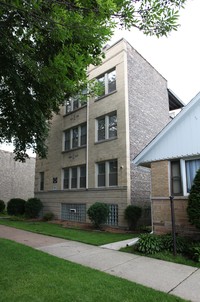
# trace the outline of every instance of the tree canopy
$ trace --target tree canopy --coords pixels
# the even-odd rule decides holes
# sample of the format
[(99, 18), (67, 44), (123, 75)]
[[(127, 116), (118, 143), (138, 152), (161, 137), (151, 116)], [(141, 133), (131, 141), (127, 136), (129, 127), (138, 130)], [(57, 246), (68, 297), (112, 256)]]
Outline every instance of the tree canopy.
[(1, 66), (0, 93), (0, 142), (14, 142), (16, 159), (23, 161), (28, 157), (26, 151), (31, 148), (41, 157), (45, 157), (48, 151), (45, 143), (48, 133), (49, 125), (53, 112), (58, 112), (61, 104), (71, 95), (78, 93), (85, 85), (87, 81), (86, 71), (89, 64), (99, 64), (102, 57), (102, 48), (111, 37), (114, 29), (118, 26), (129, 28), (135, 27), (147, 35), (163, 36), (178, 28), (178, 13), (180, 8), (184, 6), (186, 0), (59, 0), (0, 0), (0, 62)]

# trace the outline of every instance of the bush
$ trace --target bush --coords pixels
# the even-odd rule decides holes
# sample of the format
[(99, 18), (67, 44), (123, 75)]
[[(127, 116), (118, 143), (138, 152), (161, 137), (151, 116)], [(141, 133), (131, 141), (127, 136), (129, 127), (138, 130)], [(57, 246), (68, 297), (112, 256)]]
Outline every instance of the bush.
[(44, 214), (43, 218), (45, 221), (49, 221), (54, 219), (55, 216), (54, 215), (52, 212), (46, 212), (48, 213)]
[[(188, 242), (185, 238), (178, 236), (176, 236), (176, 251), (179, 253), (185, 253), (188, 247)], [(168, 234), (169, 235), (163, 235), (162, 238), (163, 246), (165, 250), (172, 252), (173, 250), (173, 239), (172, 235)]]
[(26, 217), (31, 218), (37, 218), (39, 214), (43, 207), (43, 205), (40, 199), (36, 198), (32, 198), (28, 199), (25, 205), (25, 213)]
[(0, 213), (2, 213), (5, 209), (5, 202), (2, 200), (0, 200)]
[(142, 234), (137, 244), (136, 245), (136, 249), (140, 252), (146, 254), (154, 254), (163, 250), (163, 244), (161, 236), (159, 236), (151, 234)]
[(193, 182), (193, 184), (189, 195), (188, 202), (187, 212), (188, 216), (190, 222), (198, 228), (200, 229), (200, 168), (197, 172)]
[(189, 258), (190, 258), (195, 261), (198, 262), (200, 262), (200, 243), (196, 243), (198, 244), (194, 244), (188, 248), (188, 254)]
[(137, 223), (142, 214), (142, 208), (138, 206), (132, 205), (130, 205), (125, 209), (124, 216), (128, 223), (129, 230), (133, 230), (136, 229), (137, 225)]
[(97, 202), (90, 206), (90, 207), (87, 212), (88, 215), (90, 220), (91, 220), (95, 227), (96, 228), (100, 228), (100, 225), (106, 223), (107, 220), (109, 215), (109, 209), (108, 205), (103, 203)]
[(12, 198), (14, 199), (10, 199), (7, 204), (7, 212), (9, 215), (13, 215), (17, 216), (19, 215), (23, 215), (25, 211), (25, 205), (26, 201), (20, 198)]

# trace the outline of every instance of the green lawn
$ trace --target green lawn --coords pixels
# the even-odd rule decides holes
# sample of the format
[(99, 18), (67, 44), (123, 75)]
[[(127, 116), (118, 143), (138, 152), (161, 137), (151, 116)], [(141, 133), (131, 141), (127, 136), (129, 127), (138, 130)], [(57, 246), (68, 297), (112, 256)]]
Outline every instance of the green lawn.
[(61, 225), (54, 224), (46, 222), (39, 222), (17, 221), (13, 221), (9, 219), (0, 219), (0, 224), (1, 224), (21, 229), (33, 232), (52, 236), (80, 242), (89, 244), (93, 245), (97, 245), (97, 246), (128, 239), (138, 236), (136, 234), (132, 234), (128, 233), (122, 234), (104, 232), (96, 231), (88, 231), (77, 229), (73, 229), (61, 226)]
[(26, 246), (4, 239), (0, 239), (0, 297), (1, 302), (63, 302), (92, 302), (96, 301), (101, 302), (152, 302), (180, 302), (186, 300), (160, 292), (156, 291), (120, 278), (116, 277), (69, 262), (44, 253)]

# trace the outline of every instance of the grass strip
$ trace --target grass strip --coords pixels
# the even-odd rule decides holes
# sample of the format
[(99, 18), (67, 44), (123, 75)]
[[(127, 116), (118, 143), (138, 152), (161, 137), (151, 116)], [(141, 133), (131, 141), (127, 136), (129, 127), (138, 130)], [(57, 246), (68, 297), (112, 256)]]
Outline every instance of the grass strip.
[(112, 233), (100, 231), (89, 231), (64, 227), (61, 225), (45, 222), (41, 222), (19, 221), (13, 221), (9, 219), (0, 219), (0, 224), (1, 224), (36, 233), (52, 236), (61, 238), (80, 242), (93, 245), (98, 246), (119, 241), (125, 240), (137, 237), (137, 234), (124, 233), (122, 234), (116, 233)]
[(0, 256), (2, 260), (0, 263), (0, 292), (1, 302), (6, 302), (10, 301), (15, 302), (68, 302), (92, 302), (96, 301), (101, 302), (152, 302), (179, 302), (187, 301), (180, 298), (154, 290), (111, 275), (60, 259), (23, 245), (4, 239), (0, 239)]

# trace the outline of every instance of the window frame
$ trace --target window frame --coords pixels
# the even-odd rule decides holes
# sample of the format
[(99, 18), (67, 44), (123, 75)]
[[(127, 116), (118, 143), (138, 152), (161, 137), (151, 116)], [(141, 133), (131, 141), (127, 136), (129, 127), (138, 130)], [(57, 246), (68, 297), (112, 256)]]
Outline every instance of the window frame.
[[(87, 125), (88, 124), (85, 123), (81, 124), (66, 130), (63, 133), (63, 152), (65, 152), (80, 148), (85, 147), (86, 147), (87, 143)], [(76, 129), (77, 129), (76, 144), (75, 143), (75, 139), (74, 134)], [(83, 139), (82, 131), (85, 128), (84, 132), (85, 131), (84, 135), (85, 139), (83, 141), (82, 137)], [(68, 139), (66, 140), (67, 135), (68, 135)], [(67, 145), (70, 148), (66, 148)], [(65, 143), (69, 142), (68, 143), (68, 144)]]
[[(118, 134), (117, 131), (118, 122), (117, 119), (117, 111), (113, 111), (113, 112), (107, 114), (96, 118), (96, 138), (95, 140), (97, 143), (102, 142), (108, 140), (116, 139)], [(116, 135), (114, 136), (112, 136), (109, 134), (113, 132), (110, 132), (110, 118), (115, 116), (116, 118)], [(104, 123), (102, 129), (99, 129), (99, 121), (101, 121), (104, 120)], [(103, 129), (104, 131), (103, 138), (101, 139), (99, 139), (99, 134)]]
[[(96, 187), (99, 188), (103, 188), (107, 187), (111, 188), (118, 187), (118, 160), (116, 159), (110, 159), (112, 160), (101, 161), (96, 163)], [(110, 163), (112, 162), (116, 162), (117, 169), (116, 176), (116, 184), (110, 185), (110, 175), (113, 174), (110, 170)], [(99, 165), (101, 165), (104, 164), (105, 166), (105, 173), (99, 174)], [(99, 182), (101, 174), (102, 176), (103, 174), (105, 178), (104, 181), (105, 185), (103, 186), (104, 185), (99, 186)]]
[(39, 191), (44, 191), (44, 179), (45, 175), (44, 171), (40, 172), (39, 173)]
[[(111, 94), (117, 90), (116, 79), (116, 67), (115, 67), (111, 69), (110, 69), (104, 73), (103, 73), (97, 77), (96, 78), (97, 82), (100, 83), (104, 83), (103, 85), (104, 89), (103, 93), (102, 93), (96, 97), (98, 98), (96, 99), (99, 99), (108, 95)], [(115, 72), (115, 81), (112, 82), (116, 83), (114, 85), (114, 89), (109, 90), (110, 83), (109, 82), (109, 75), (114, 72)], [(100, 80), (103, 79), (102, 81)]]
[(71, 114), (73, 112), (77, 110), (86, 106), (87, 104), (87, 90), (83, 90), (85, 91), (83, 92), (82, 93), (83, 96), (86, 95), (86, 100), (82, 99), (84, 100), (81, 99), (80, 95), (75, 96), (71, 97), (68, 98), (65, 102), (65, 115)]
[[(187, 183), (186, 166), (186, 162), (190, 161), (199, 160), (200, 160), (200, 157), (196, 157), (192, 158), (191, 157), (189, 158), (184, 158), (178, 159), (176, 160), (180, 162), (180, 170), (181, 180), (182, 190), (182, 194), (180, 195), (173, 195), (176, 196), (188, 196), (189, 194), (189, 192), (187, 190)], [(170, 190), (171, 194), (173, 194), (172, 189), (172, 184), (170, 181), (171, 186)], [(170, 169), (171, 167), (171, 163), (174, 161), (170, 161)], [(170, 170), (170, 180), (171, 178), (171, 168)]]
[[(86, 166), (84, 163), (84, 165), (68, 167), (62, 169), (62, 190), (73, 190), (86, 189), (86, 175), (87, 175), (86, 170)], [(68, 171), (69, 178), (68, 179), (68, 187), (65, 187), (65, 182), (67, 178), (65, 178), (65, 171)], [(81, 175), (81, 169), (83, 169), (84, 167), (85, 175), (85, 176)], [(82, 185), (82, 183), (81, 178), (85, 178), (85, 182), (84, 180), (85, 186)], [(76, 184), (76, 186), (73, 185)], [(75, 171), (75, 175), (74, 173)]]

